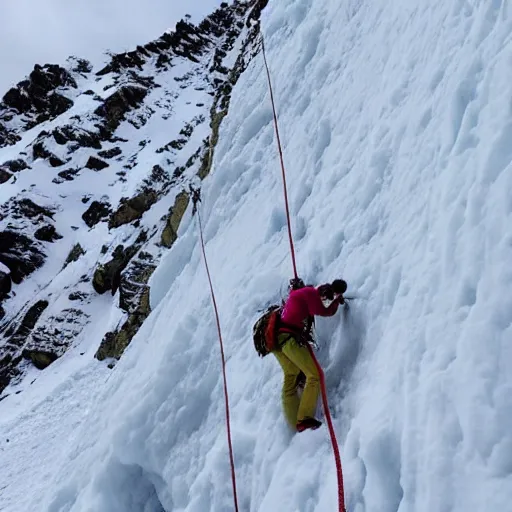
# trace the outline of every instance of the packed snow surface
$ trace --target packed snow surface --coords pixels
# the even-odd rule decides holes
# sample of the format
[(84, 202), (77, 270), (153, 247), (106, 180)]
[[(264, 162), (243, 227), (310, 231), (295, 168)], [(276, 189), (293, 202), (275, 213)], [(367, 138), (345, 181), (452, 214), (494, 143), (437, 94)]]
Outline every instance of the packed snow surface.
[[(360, 297), (336, 317), (318, 321), (319, 357), (325, 369), (331, 408), (342, 457), (349, 512), (510, 511), (512, 500), (512, 185), (512, 7), (509, 1), (394, 0), (380, 4), (366, 0), (273, 0), (265, 10), (262, 28), (272, 72), (286, 164), (299, 271), (305, 281), (318, 283), (342, 276), (349, 282), (349, 293)], [(215, 324), (198, 238), (197, 223), (189, 208), (175, 245), (151, 279), (153, 311), (112, 373), (95, 360), (84, 363), (45, 398), (35, 400), (19, 414), (1, 423), (1, 511), (96, 512), (233, 511), (220, 357)], [(229, 114), (223, 122), (211, 176), (204, 183), (200, 210), (205, 226), (206, 245), (224, 336), (239, 503), (241, 511), (320, 512), (337, 510), (336, 474), (327, 428), (294, 436), (287, 430), (280, 406), (281, 369), (272, 357), (259, 360), (252, 346), (251, 329), (261, 307), (280, 298), (292, 273), (268, 88), (261, 55), (254, 60), (234, 89)], [(74, 365), (71, 355), (58, 363)]]

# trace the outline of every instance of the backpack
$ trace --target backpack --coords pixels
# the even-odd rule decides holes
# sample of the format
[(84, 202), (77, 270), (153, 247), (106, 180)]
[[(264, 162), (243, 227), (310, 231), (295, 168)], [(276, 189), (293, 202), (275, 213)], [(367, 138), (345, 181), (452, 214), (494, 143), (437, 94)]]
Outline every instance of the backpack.
[(253, 327), (253, 339), (255, 348), (260, 357), (264, 357), (272, 351), (276, 349), (277, 343), (278, 332), (281, 316), (281, 307), (278, 305), (271, 305), (265, 312), (256, 322)]

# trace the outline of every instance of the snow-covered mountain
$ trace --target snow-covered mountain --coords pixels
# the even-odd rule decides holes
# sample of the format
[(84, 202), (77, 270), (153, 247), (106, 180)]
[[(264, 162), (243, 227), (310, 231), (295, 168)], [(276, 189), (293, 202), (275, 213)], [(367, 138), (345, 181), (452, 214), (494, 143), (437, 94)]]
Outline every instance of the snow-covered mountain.
[(262, 31), (273, 78), (291, 202), (292, 225), (301, 277), (313, 283), (344, 276), (355, 299), (338, 317), (318, 321), (319, 359), (324, 368), (344, 472), (347, 509), (351, 512), (509, 511), (512, 503), (512, 272), (512, 84), (510, 68), (512, 23), (510, 2), (393, 0), (381, 5), (365, 0), (273, 0), (226, 5), (197, 28), (182, 22), (177, 31), (130, 53), (114, 57), (105, 70), (90, 70), (86, 62), (73, 59), (66, 68), (43, 67), (4, 97), (0, 120), (2, 176), (1, 267), (4, 298), (2, 379), (10, 381), (0, 402), (0, 510), (60, 512), (223, 512), (233, 509), (219, 346), (196, 222), (188, 196), (190, 184), (201, 188), (206, 247), (223, 330), (239, 508), (244, 511), (317, 512), (337, 510), (337, 481), (327, 429), (293, 435), (284, 422), (280, 402), (282, 372), (272, 356), (259, 360), (252, 345), (251, 328), (262, 307), (281, 298), (292, 272), (269, 93), (258, 41)]
[[(113, 55), (109, 65), (95, 72), (87, 61), (72, 58), (65, 69), (56, 65), (36, 66), (28, 78), (6, 93), (0, 105), (0, 178), (3, 182), (0, 233), (0, 277), (3, 299), (0, 351), (0, 389), (20, 382), (31, 364), (42, 370), (72, 347), (80, 348), (84, 339), (98, 340), (97, 325), (102, 324), (103, 340), (96, 355), (100, 359), (119, 357), (150, 312), (148, 280), (161, 259), (176, 240), (176, 232), (189, 201), (189, 184), (198, 182), (208, 175), (221, 121), (228, 111), (231, 90), (256, 50), (258, 23), (247, 25), (249, 4), (238, 2), (231, 6), (225, 5), (197, 26), (182, 20), (174, 31), (129, 53)], [(115, 296), (116, 311), (111, 310), (112, 299), (101, 295), (109, 292)]]

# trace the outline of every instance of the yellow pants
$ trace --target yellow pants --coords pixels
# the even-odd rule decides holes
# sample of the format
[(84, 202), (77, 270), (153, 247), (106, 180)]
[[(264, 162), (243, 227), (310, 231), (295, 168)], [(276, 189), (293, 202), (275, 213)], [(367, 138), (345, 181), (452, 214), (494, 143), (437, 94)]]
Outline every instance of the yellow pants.
[[(284, 380), (282, 392), (282, 398), (283, 408), (286, 419), (292, 428), (295, 430), (297, 422), (309, 417), (315, 417), (317, 401), (320, 390), (320, 381), (318, 371), (307, 347), (302, 346), (298, 344), (295, 338), (286, 333), (279, 335), (278, 339), (281, 349), (273, 352), (282, 367), (284, 374)], [(297, 393), (297, 378), (301, 370), (306, 377), (306, 382), (302, 396), (300, 399)]]

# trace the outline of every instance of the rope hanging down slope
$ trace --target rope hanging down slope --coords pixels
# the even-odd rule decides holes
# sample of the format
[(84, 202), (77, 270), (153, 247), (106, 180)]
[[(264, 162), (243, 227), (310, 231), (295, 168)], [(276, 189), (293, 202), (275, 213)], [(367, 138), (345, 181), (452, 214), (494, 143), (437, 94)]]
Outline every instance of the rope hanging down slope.
[(208, 264), (205, 248), (201, 218), (197, 205), (200, 201), (200, 190), (191, 189), (193, 204), (193, 215), (197, 214), (202, 252), (208, 279), (217, 326), (222, 365), (225, 402), (227, 433), (231, 470), (234, 504), (235, 512), (239, 512), (238, 505), (236, 483), (235, 468), (231, 434), (229, 402), (226, 374), (226, 367), (223, 340), (218, 310), (214, 291)]
[[(336, 465), (338, 488), (338, 506), (339, 512), (346, 512), (344, 496), (344, 489), (342, 468), (340, 455), (337, 441), (329, 409), (326, 390), (324, 373), (314, 353), (312, 348), (308, 345), (309, 350), (320, 377), (321, 391), (324, 413), (327, 420)], [(272, 105), (275, 131), (282, 172), (284, 197), (286, 211), (288, 231), (293, 268), (295, 280), (298, 278), (296, 263), (295, 252), (291, 228), (290, 214), (288, 200), (286, 177), (282, 148), (279, 134), (278, 123), (273, 92), (270, 73), (265, 50), (263, 35), (261, 41), (263, 57), (267, 75), (271, 101)]]

